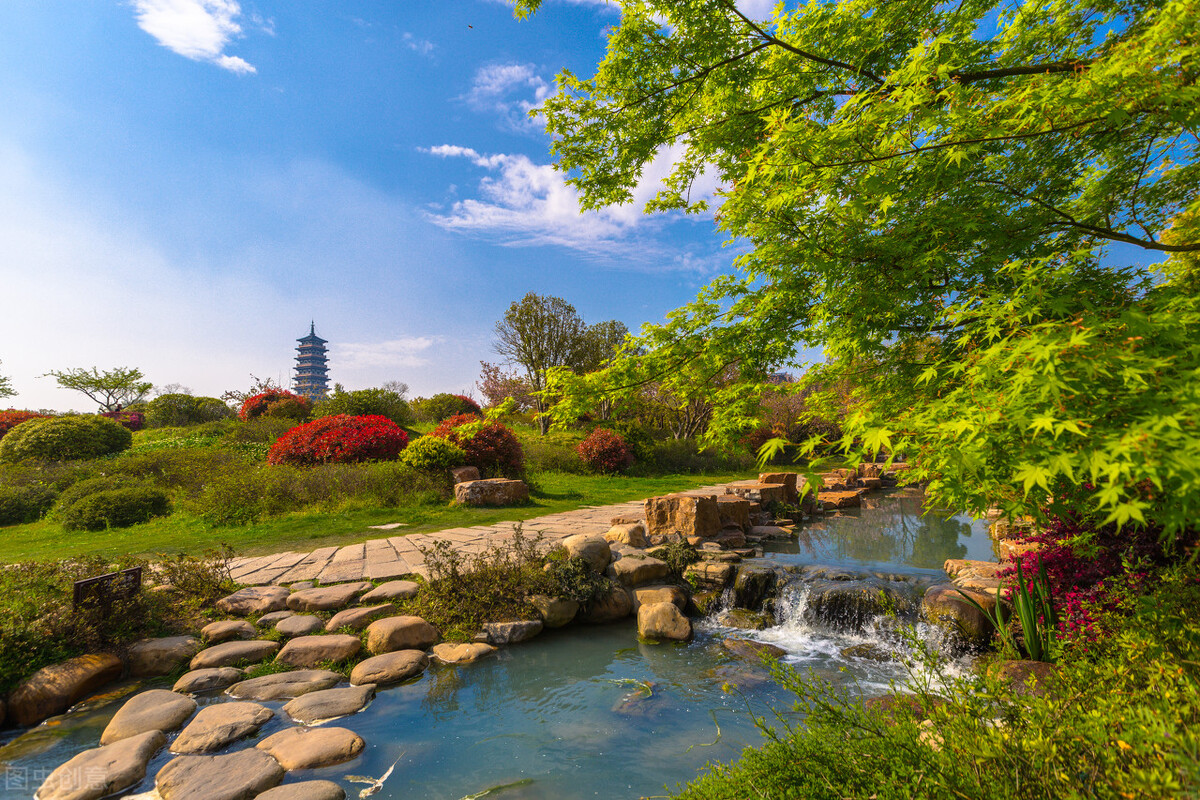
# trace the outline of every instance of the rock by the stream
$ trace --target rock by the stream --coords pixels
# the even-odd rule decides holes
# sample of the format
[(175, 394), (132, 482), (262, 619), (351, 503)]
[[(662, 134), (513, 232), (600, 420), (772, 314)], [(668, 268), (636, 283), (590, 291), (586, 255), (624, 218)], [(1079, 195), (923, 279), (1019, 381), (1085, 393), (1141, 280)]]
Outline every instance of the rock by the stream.
[(269, 628), (273, 627), (283, 620), (295, 615), (295, 612), (288, 610), (282, 610), (265, 614), (257, 619), (256, 624), (261, 628)]
[(687, 641), (691, 639), (693, 634), (691, 622), (678, 608), (675, 604), (668, 602), (643, 604), (639, 609), (637, 616), (639, 636), (644, 639), (657, 640)]
[(534, 595), (529, 598), (531, 603), (537, 610), (545, 628), (558, 628), (564, 626), (573, 620), (578, 612), (580, 604), (576, 601), (564, 598), (551, 597), (544, 595)]
[(374, 621), (367, 628), (367, 651), (376, 655), (401, 650), (425, 650), (438, 641), (441, 636), (436, 628), (422, 618), (414, 616), (395, 616)]
[(201, 635), (209, 644), (215, 644), (236, 639), (253, 639), (258, 633), (257, 628), (252, 624), (244, 620), (222, 620), (210, 623), (200, 630)]
[(736, 564), (706, 562), (702, 561), (688, 566), (684, 574), (687, 580), (701, 590), (709, 590), (720, 591), (733, 580), (737, 570)]
[(195, 670), (205, 668), (232, 666), (242, 662), (258, 662), (274, 654), (279, 648), (279, 643), (265, 640), (250, 640), (248, 641), (235, 641), (219, 644), (201, 651), (190, 661), (190, 669)]
[(334, 782), (325, 780), (318, 780), (285, 784), (268, 790), (258, 795), (254, 800), (345, 800), (345, 792), (343, 788)]
[(360, 603), (376, 603), (413, 598), (419, 590), (419, 584), (406, 580), (393, 580), (382, 584), (360, 597)]
[(344, 661), (354, 657), (361, 650), (362, 644), (358, 637), (347, 634), (328, 634), (299, 637), (291, 640), (279, 651), (274, 663), (300, 668), (311, 668), (323, 663)]
[(358, 686), (368, 684), (384, 686), (401, 682), (421, 673), (429, 663), (424, 651), (418, 650), (400, 650), (367, 658), (353, 668), (350, 678), (351, 684)]
[(875, 643), (868, 642), (841, 648), (840, 653), (843, 657), (878, 661), (883, 662), (894, 660), (892, 654), (887, 648)]
[(240, 739), (255, 733), (275, 715), (272, 710), (256, 703), (236, 701), (215, 704), (204, 707), (171, 744), (170, 751), (179, 754), (198, 754), (214, 752)]
[(150, 677), (169, 674), (188, 662), (200, 649), (201, 645), (196, 637), (188, 635), (142, 640), (130, 646), (126, 659), (130, 677)]
[(995, 612), (996, 596), (986, 593), (960, 589), (952, 584), (940, 584), (928, 588), (922, 602), (922, 609), (927, 619), (941, 628), (966, 645), (976, 647), (984, 647), (992, 638), (993, 628), (986, 615), (964, 597), (963, 593), (987, 610)]
[(197, 704), (193, 699), (173, 691), (162, 689), (152, 689), (135, 695), (124, 703), (112, 718), (100, 737), (102, 746), (151, 731), (170, 732), (182, 726), (196, 710)]
[(160, 731), (152, 730), (113, 743), (79, 753), (50, 773), (34, 796), (38, 800), (95, 800), (117, 794), (137, 784), (144, 778), (149, 760), (166, 744), (166, 736)]
[(855, 580), (819, 580), (812, 583), (808, 597), (807, 614), (833, 628), (852, 631), (861, 629), (874, 618), (885, 614), (894, 613), (901, 617), (909, 617), (916, 611), (919, 589), (911, 584), (868, 577)]
[(517, 505), (527, 502), (529, 498), (529, 487), (524, 481), (511, 479), (494, 478), (462, 482), (454, 486), (455, 503), (469, 506), (502, 506)]
[(730, 637), (722, 640), (722, 647), (732, 655), (738, 658), (756, 662), (761, 661), (763, 657), (778, 660), (786, 655), (786, 651), (774, 645), (737, 638)]
[(650, 543), (656, 545), (674, 541), (683, 541), (693, 537), (710, 538), (722, 529), (716, 496), (693, 496), (682, 493), (645, 499), (644, 503), (647, 537)]
[(235, 698), (265, 701), (291, 699), (311, 692), (332, 688), (344, 679), (341, 674), (327, 670), (299, 670), (283, 673), (269, 674), (239, 682), (229, 687), (227, 693)]
[(356, 599), (359, 595), (372, 588), (370, 584), (366, 584), (365, 589), (362, 583), (352, 583), (312, 588), (293, 593), (286, 599), (287, 608), (294, 611), (329, 611), (343, 608)]
[(721, 612), (717, 617), (718, 624), (727, 627), (748, 630), (764, 630), (772, 625), (773, 620), (766, 614), (741, 608), (732, 608)]
[(332, 632), (344, 627), (356, 630), (361, 630), (374, 620), (395, 614), (397, 609), (391, 602), (377, 605), (354, 608), (341, 611), (334, 615), (325, 625), (325, 631)]
[(329, 689), (309, 693), (288, 702), (282, 709), (293, 719), (304, 724), (312, 724), (356, 713), (364, 708), (374, 699), (376, 693), (374, 684)]
[(473, 662), (496, 651), (496, 647), (490, 644), (478, 642), (468, 643), (456, 643), (444, 642), (436, 645), (432, 648), (432, 653), (438, 660), (448, 664), (461, 664)]
[(272, 756), (258, 749), (250, 748), (226, 755), (206, 756), (185, 755), (175, 758), (161, 769), (155, 779), (156, 789), (164, 800), (248, 800), (281, 783), (286, 771)]
[(717, 497), (717, 504), (719, 521), (721, 528), (735, 527), (744, 531), (750, 528), (750, 502), (744, 498), (733, 495), (722, 495)]
[(531, 639), (542, 632), (544, 623), (540, 620), (525, 620), (521, 621), (490, 623), (484, 623), (482, 634), (488, 644), (499, 646), (513, 644)]
[(275, 626), (275, 630), (285, 637), (307, 636), (324, 630), (325, 621), (315, 615), (307, 614), (296, 614), (280, 620)]
[(611, 566), (612, 572), (611, 576), (627, 587), (636, 587), (659, 581), (667, 576), (669, 568), (666, 562), (649, 556), (629, 556), (614, 562)]
[(1051, 663), (1023, 660), (1005, 660), (991, 663), (986, 671), (988, 676), (1007, 684), (1014, 694), (1021, 695), (1043, 696), (1048, 692), (1053, 692), (1058, 678), (1058, 668)]
[(633, 604), (635, 612), (641, 605), (653, 603), (668, 602), (675, 604), (682, 612), (686, 610), (688, 603), (688, 595), (682, 588), (672, 585), (650, 585), (637, 588), (633, 590)]
[(42, 668), (20, 683), (8, 698), (8, 716), (19, 726), (28, 727), (67, 710), (76, 702), (108, 683), (120, 678), (125, 668), (121, 659), (111, 654), (88, 654)]
[(631, 594), (625, 587), (614, 581), (610, 581), (609, 590), (598, 599), (592, 602), (588, 608), (580, 612), (579, 617), (582, 621), (595, 624), (600, 624), (618, 621), (631, 615), (633, 608), (633, 603)]
[(583, 559), (594, 572), (602, 573), (612, 560), (612, 549), (608, 541), (600, 536), (581, 534), (577, 534), (565, 538), (562, 543), (569, 557), (578, 557)]
[(619, 544), (639, 548), (645, 548), (649, 544), (646, 537), (645, 524), (640, 522), (617, 524), (612, 526), (604, 535), (604, 539), (611, 544)]
[(275, 586), (243, 588), (217, 601), (216, 606), (222, 612), (230, 615), (241, 616), (261, 615), (285, 609), (289, 593), (287, 588)]
[(754, 610), (761, 609), (765, 600), (773, 595), (778, 581), (778, 575), (772, 567), (744, 565), (738, 568), (733, 584), (734, 592), (734, 606)]
[(207, 668), (186, 672), (175, 684), (172, 690), (180, 693), (193, 694), (226, 688), (244, 679), (244, 670), (232, 667), (221, 667), (219, 668)]
[(269, 736), (258, 743), (256, 748), (267, 753), (288, 771), (323, 767), (343, 763), (357, 757), (365, 745), (363, 739), (349, 729), (334, 727), (314, 728), (289, 728)]

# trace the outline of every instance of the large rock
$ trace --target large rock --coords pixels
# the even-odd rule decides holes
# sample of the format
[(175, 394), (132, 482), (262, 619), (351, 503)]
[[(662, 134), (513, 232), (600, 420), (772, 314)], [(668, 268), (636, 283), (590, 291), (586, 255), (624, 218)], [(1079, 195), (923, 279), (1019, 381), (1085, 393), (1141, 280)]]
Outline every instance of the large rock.
[(367, 658), (354, 667), (350, 676), (351, 685), (374, 684), (384, 686), (398, 683), (420, 674), (428, 664), (428, 660), (424, 652), (417, 650), (400, 650)]
[(275, 715), (270, 709), (256, 703), (235, 701), (210, 705), (201, 709), (171, 745), (170, 751), (178, 754), (198, 754), (214, 752), (238, 740), (255, 733)]
[(419, 590), (419, 586), (416, 582), (405, 580), (393, 580), (382, 584), (360, 597), (360, 603), (375, 603), (408, 599), (415, 597)]
[(684, 573), (685, 579), (699, 589), (720, 591), (732, 581), (737, 571), (737, 566), (729, 563), (699, 562), (687, 567)]
[(363, 589), (361, 583), (352, 583), (318, 587), (304, 590), (293, 593), (287, 598), (287, 608), (294, 611), (328, 611), (341, 609), (354, 601), (357, 596), (369, 589)]
[(367, 648), (369, 652), (376, 655), (400, 650), (425, 650), (438, 641), (440, 636), (436, 628), (420, 617), (412, 616), (397, 616), (382, 619), (371, 623), (367, 628)]
[(765, 659), (777, 660), (786, 656), (786, 651), (774, 645), (738, 638), (731, 637), (722, 640), (722, 646), (733, 656), (744, 660), (756, 662)]
[(293, 612), (292, 616), (282, 619), (276, 624), (275, 629), (280, 635), (287, 637), (308, 636), (323, 631), (325, 627), (325, 621), (315, 615), (307, 614), (297, 614)]
[(798, 474), (791, 472), (777, 472), (773, 473), (761, 473), (759, 476), (759, 483), (766, 484), (778, 484), (783, 486), (783, 502), (791, 504), (795, 504), (798, 498), (797, 484)]
[(253, 639), (258, 633), (257, 628), (252, 624), (244, 620), (221, 620), (207, 624), (200, 632), (202, 637), (210, 644), (215, 644), (236, 639)]
[(629, 617), (633, 609), (632, 598), (629, 591), (623, 585), (611, 580), (609, 590), (580, 611), (579, 617), (582, 621), (595, 624), (599, 624), (617, 621)]
[(121, 677), (124, 667), (120, 658), (111, 654), (92, 654), (77, 657), (61, 663), (44, 667), (22, 682), (9, 696), (7, 705), (9, 718), (21, 727), (34, 725), (47, 718), (64, 712), (76, 702), (103, 686)]
[(746, 482), (733, 485), (727, 488), (730, 493), (744, 498), (752, 502), (758, 503), (764, 508), (768, 508), (773, 505), (785, 502), (786, 494), (784, 485), (755, 482)]
[(343, 788), (334, 782), (325, 780), (305, 781), (278, 786), (258, 795), (254, 800), (345, 800), (345, 792)]
[(658, 640), (688, 641), (692, 638), (692, 627), (689, 619), (672, 603), (661, 602), (642, 605), (639, 609), (637, 616), (639, 636), (645, 639)]
[(825, 509), (833, 509), (858, 508), (861, 504), (862, 490), (845, 490), (843, 491), (820, 491), (818, 494), (818, 499)]
[(562, 543), (569, 557), (578, 557), (584, 560), (594, 572), (602, 573), (612, 560), (612, 550), (609, 543), (604, 537), (584, 534), (580, 534), (566, 537)]
[(863, 578), (854, 580), (815, 580), (809, 590), (806, 613), (810, 618), (817, 619), (825, 625), (839, 630), (850, 631), (860, 630), (878, 616), (893, 613), (900, 617), (911, 617), (915, 612), (919, 598), (919, 590), (910, 584), (882, 580), (875, 578)]
[(38, 800), (96, 800), (123, 792), (141, 782), (145, 775), (149, 760), (166, 744), (166, 737), (161, 731), (152, 730), (111, 744), (79, 753), (50, 773), (34, 796)]
[(990, 613), (994, 613), (997, 601), (996, 597), (987, 593), (961, 589), (951, 584), (940, 584), (928, 588), (922, 602), (922, 609), (927, 619), (947, 632), (954, 638), (971, 647), (984, 647), (991, 641), (994, 629), (986, 614), (966, 599), (964, 593)]
[(612, 572), (611, 576), (627, 587), (636, 587), (655, 582), (665, 578), (669, 573), (669, 567), (664, 561), (648, 556), (631, 556), (620, 559), (611, 565)]
[(242, 680), (245, 674), (243, 670), (232, 667), (222, 667), (218, 668), (208, 668), (190, 671), (184, 674), (175, 684), (172, 690), (179, 693), (192, 694), (222, 689), (230, 686)]
[(265, 701), (290, 699), (307, 693), (331, 688), (343, 680), (343, 676), (339, 673), (327, 670), (300, 670), (290, 672), (271, 674), (249, 679), (233, 685), (228, 689), (228, 694), (238, 698)]
[(359, 686), (343, 687), (312, 692), (289, 701), (282, 709), (293, 719), (304, 724), (314, 724), (356, 713), (366, 707), (375, 698), (375, 687), (372, 683)]
[(764, 630), (773, 624), (773, 620), (766, 614), (741, 608), (731, 608), (718, 613), (716, 620), (718, 624), (726, 627), (747, 630)]
[(326, 631), (332, 632), (342, 628), (349, 628), (353, 630), (361, 630), (374, 620), (395, 614), (397, 609), (391, 602), (377, 605), (348, 609), (339, 612), (332, 617), (325, 626)]
[(637, 548), (644, 548), (648, 546), (648, 541), (646, 537), (645, 525), (641, 521), (614, 525), (604, 534), (604, 539), (613, 544), (620, 544)]
[(276, 663), (298, 668), (312, 668), (324, 663), (346, 661), (357, 655), (361, 649), (362, 643), (358, 637), (346, 634), (329, 634), (300, 637), (290, 640), (279, 652), (275, 659)]
[(481, 479), (481, 475), (479, 469), (474, 466), (464, 466), (451, 469), (451, 474), (454, 484), (476, 481)]
[(432, 653), (438, 660), (448, 664), (460, 664), (473, 662), (496, 651), (497, 647), (483, 642), (466, 643), (456, 643), (444, 642), (436, 645), (432, 648)]
[(139, 693), (128, 699), (112, 718), (99, 739), (102, 746), (151, 731), (170, 732), (182, 726), (196, 710), (197, 704), (190, 698), (170, 690), (154, 689)]
[(289, 595), (289, 590), (283, 587), (273, 586), (247, 587), (217, 601), (216, 607), (224, 613), (236, 616), (260, 615), (283, 610)]
[(746, 531), (750, 526), (750, 502), (744, 498), (734, 495), (723, 495), (717, 497), (718, 514), (721, 528), (730, 527), (736, 527)]
[(353, 732), (344, 728), (330, 727), (314, 728), (290, 728), (267, 737), (256, 745), (257, 749), (266, 752), (288, 771), (304, 769), (313, 769), (343, 763), (357, 757), (365, 745), (363, 739)]
[(734, 596), (734, 606), (754, 610), (761, 609), (765, 600), (773, 596), (778, 580), (778, 576), (774, 569), (767, 567), (745, 565), (738, 568), (733, 584)]
[(279, 648), (279, 643), (265, 640), (251, 640), (249, 641), (235, 641), (219, 644), (201, 651), (190, 661), (190, 668), (194, 670), (206, 668), (233, 666), (243, 662), (254, 663), (273, 655)]
[(580, 605), (577, 601), (564, 598), (558, 598), (541, 595), (532, 595), (530, 599), (531, 604), (538, 610), (545, 628), (558, 628), (564, 626), (573, 620), (578, 612)]
[(493, 623), (484, 623), (482, 632), (488, 644), (500, 646), (513, 644), (531, 639), (542, 632), (544, 626), (542, 620), (529, 620)]
[(643, 605), (656, 603), (669, 602), (673, 604), (682, 611), (685, 611), (688, 605), (688, 595), (681, 587), (670, 585), (655, 585), (638, 588), (633, 591), (633, 604), (635, 612)]
[(680, 494), (650, 498), (644, 501), (647, 534), (650, 542), (656, 544), (686, 540), (691, 537), (709, 538), (715, 535), (721, 528), (720, 518), (716, 496), (695, 496)]
[(208, 756), (180, 756), (167, 763), (159, 772), (155, 780), (157, 791), (164, 800), (249, 800), (280, 784), (286, 772), (272, 756), (260, 750), (250, 748), (226, 755)]
[(474, 506), (503, 506), (523, 504), (529, 500), (529, 488), (523, 481), (499, 478), (461, 482), (454, 486), (455, 501), (461, 505)]
[(187, 635), (137, 641), (130, 647), (126, 657), (127, 668), (131, 677), (150, 677), (169, 674), (188, 662), (200, 649), (201, 645), (196, 637)]

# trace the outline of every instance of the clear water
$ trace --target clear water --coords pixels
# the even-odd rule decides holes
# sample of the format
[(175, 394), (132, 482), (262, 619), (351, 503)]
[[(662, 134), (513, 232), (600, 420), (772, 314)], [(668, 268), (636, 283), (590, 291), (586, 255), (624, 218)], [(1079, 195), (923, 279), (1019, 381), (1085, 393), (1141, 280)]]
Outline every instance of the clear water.
[[(790, 662), (870, 696), (907, 677), (900, 664), (842, 657), (842, 648), (867, 641), (895, 648), (876, 622), (853, 634), (828, 631), (804, 619), (805, 588), (793, 583), (778, 601), (776, 627), (755, 633), (725, 629), (711, 621), (699, 623), (696, 641), (686, 645), (637, 643), (633, 621), (598, 627), (571, 627), (501, 651), (494, 657), (463, 667), (434, 667), (414, 683), (384, 690), (364, 712), (332, 723), (357, 731), (368, 743), (363, 755), (348, 764), (290, 775), (288, 781), (318, 777), (339, 781), (354, 799), (365, 786), (345, 780), (347, 775), (380, 776), (395, 762), (395, 771), (374, 798), (423, 798), (458, 800), (504, 784), (522, 783), (486, 796), (508, 800), (655, 797), (693, 778), (708, 761), (732, 761), (744, 747), (761, 743), (746, 707), (761, 715), (770, 707), (786, 709), (791, 700), (760, 667), (732, 659), (719, 644), (725, 636), (749, 636), (785, 648)], [(920, 499), (902, 492), (872, 500), (874, 507), (850, 511), (803, 527), (800, 542), (775, 548), (767, 557), (789, 565), (822, 564), (941, 578), (940, 565), (948, 557), (991, 557), (985, 526), (968, 518), (918, 514)], [(47, 772), (78, 752), (96, 746), (101, 731), (133, 685), (110, 693), (81, 710), (52, 721), (0, 746), (0, 798), (29, 798)], [(282, 713), (261, 732), (265, 736), (286, 726)], [(151, 776), (171, 757), (163, 752), (150, 765)], [(152, 778), (135, 791), (151, 791)]]

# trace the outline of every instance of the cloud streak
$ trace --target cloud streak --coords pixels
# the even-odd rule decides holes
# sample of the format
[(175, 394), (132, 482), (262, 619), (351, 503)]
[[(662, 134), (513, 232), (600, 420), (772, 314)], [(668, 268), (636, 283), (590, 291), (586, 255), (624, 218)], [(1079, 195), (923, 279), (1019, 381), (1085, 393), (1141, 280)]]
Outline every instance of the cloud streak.
[(346, 343), (330, 345), (331, 359), (335, 360), (344, 369), (351, 370), (368, 368), (391, 367), (413, 368), (428, 365), (430, 360), (421, 354), (430, 349), (435, 343), (435, 337), (422, 336), (420, 337), (404, 337), (387, 341), (367, 343)]
[(234, 0), (133, 0), (138, 26), (165, 47), (180, 55), (193, 60), (210, 63), (237, 74), (253, 74), (257, 69), (241, 57), (228, 55), (224, 51), (227, 45), (243, 32), (238, 20), (242, 13), (239, 3)]

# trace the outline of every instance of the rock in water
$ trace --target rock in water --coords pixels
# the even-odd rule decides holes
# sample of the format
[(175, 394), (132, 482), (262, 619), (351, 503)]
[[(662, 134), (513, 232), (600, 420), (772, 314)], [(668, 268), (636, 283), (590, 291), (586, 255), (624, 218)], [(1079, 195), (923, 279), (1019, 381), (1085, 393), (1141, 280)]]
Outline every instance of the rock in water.
[(242, 662), (255, 662), (260, 661), (274, 654), (280, 648), (277, 642), (262, 640), (252, 640), (248, 641), (234, 641), (216, 645), (201, 651), (190, 661), (190, 668), (194, 670), (205, 668), (232, 666)]
[(374, 684), (322, 690), (306, 694), (287, 703), (283, 709), (291, 718), (304, 724), (312, 724), (356, 713), (364, 708), (374, 699), (376, 693)]
[(672, 602), (662, 602), (642, 605), (638, 611), (638, 635), (645, 639), (660, 640), (687, 641), (691, 639), (693, 633), (690, 621)]
[(126, 790), (134, 786), (144, 778), (149, 760), (167, 741), (162, 731), (152, 730), (107, 745), (80, 753), (53, 771), (34, 795), (37, 800), (97, 800)]
[(357, 655), (362, 645), (358, 637), (346, 634), (327, 634), (301, 637), (290, 640), (277, 655), (275, 659), (276, 663), (299, 668), (313, 668), (323, 663), (345, 661)]
[(367, 650), (374, 655), (401, 650), (417, 649), (422, 651), (437, 642), (440, 637), (437, 629), (420, 617), (412, 616), (399, 616), (381, 619), (371, 623), (367, 628)]
[(250, 702), (227, 702), (204, 707), (171, 745), (171, 752), (183, 754), (209, 753), (220, 749), (240, 739), (255, 733), (275, 715), (269, 708)]
[(258, 795), (254, 800), (345, 800), (345, 791), (337, 784), (332, 781), (320, 780), (318, 781), (306, 781), (278, 786)]
[(287, 770), (310, 769), (343, 763), (357, 757), (366, 744), (358, 735), (344, 728), (323, 727), (319, 728), (291, 728), (272, 735), (258, 743), (255, 747), (269, 754)]
[(187, 694), (191, 694), (227, 688), (241, 680), (245, 674), (243, 670), (231, 667), (208, 668), (187, 672), (173, 685), (173, 691)]
[(230, 754), (213, 756), (180, 756), (167, 763), (159, 772), (155, 781), (157, 790), (164, 800), (248, 800), (279, 784), (286, 773), (275, 759), (261, 750), (251, 748)]
[(311, 692), (332, 688), (343, 680), (343, 676), (339, 673), (327, 670), (299, 670), (290, 672), (271, 674), (249, 679), (233, 685), (228, 689), (228, 694), (238, 698), (265, 701), (290, 699)]
[(157, 730), (165, 733), (179, 728), (195, 712), (197, 705), (194, 700), (173, 691), (158, 689), (141, 692), (129, 699), (115, 714), (101, 735), (100, 744), (105, 745), (147, 732)]
[(9, 717), (20, 726), (31, 726), (65, 711), (76, 702), (104, 685), (120, 678), (124, 668), (122, 660), (113, 654), (95, 654), (76, 657), (64, 662), (42, 668), (21, 683), (10, 695), (7, 702)]
[(352, 685), (376, 684), (382, 686), (401, 682), (421, 673), (429, 663), (424, 652), (417, 650), (401, 650), (371, 657), (360, 662), (351, 672), (350, 680)]

